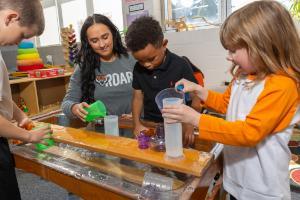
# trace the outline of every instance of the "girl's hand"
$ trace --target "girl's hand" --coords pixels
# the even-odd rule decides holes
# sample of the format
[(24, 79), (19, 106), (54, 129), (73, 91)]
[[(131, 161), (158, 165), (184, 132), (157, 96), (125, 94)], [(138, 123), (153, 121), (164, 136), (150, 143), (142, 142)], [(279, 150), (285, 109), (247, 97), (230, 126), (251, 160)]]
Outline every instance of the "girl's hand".
[(88, 113), (84, 108), (88, 108), (90, 106), (85, 102), (81, 102), (83, 103), (79, 103), (72, 106), (71, 110), (74, 115), (78, 117), (78, 118), (84, 122), (85, 122), (85, 118)]
[(206, 100), (208, 96), (208, 90), (203, 87), (200, 85), (192, 82), (185, 79), (182, 79), (175, 83), (175, 88), (180, 85), (183, 85), (183, 90), (181, 91), (185, 93), (190, 92), (195, 95), (199, 97), (202, 101), (206, 101)]
[(47, 127), (43, 127), (33, 130), (29, 131), (29, 133), (28, 138), (26, 142), (33, 143), (43, 142), (41, 141), (44, 139), (46, 139), (51, 137), (52, 131), (50, 127), (51, 126), (45, 126)]
[(182, 92), (186, 93), (189, 92), (193, 92), (197, 91), (199, 86), (201, 87), (201, 86), (197, 84), (192, 82), (185, 79), (183, 79), (179, 80), (177, 83), (176, 81), (175, 87), (176, 89), (178, 85), (183, 85), (184, 87), (182, 91)]
[(166, 118), (166, 122), (169, 123), (178, 123), (178, 122), (190, 124), (196, 127), (198, 127), (201, 114), (196, 111), (192, 108), (183, 104), (179, 104), (181, 105), (175, 105), (165, 106), (162, 110), (162, 114), (163, 118)]

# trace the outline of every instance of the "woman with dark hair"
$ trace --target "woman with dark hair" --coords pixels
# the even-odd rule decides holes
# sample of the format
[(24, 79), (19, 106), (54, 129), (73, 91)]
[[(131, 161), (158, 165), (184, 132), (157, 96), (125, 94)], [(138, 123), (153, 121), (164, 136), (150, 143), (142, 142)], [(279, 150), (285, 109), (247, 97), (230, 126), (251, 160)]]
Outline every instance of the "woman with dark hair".
[(121, 116), (119, 115), (131, 113), (131, 106), (132, 90), (131, 86), (132, 80), (132, 72), (136, 61), (128, 54), (126, 49), (122, 43), (121, 37), (117, 28), (105, 15), (95, 14), (86, 19), (82, 27), (80, 35), (81, 39), (81, 46), (79, 52), (76, 57), (75, 64), (76, 68), (70, 80), (69, 88), (62, 104), (62, 111), (69, 117), (79, 117), (83, 122), (87, 113), (84, 108), (95, 101), (100, 100), (105, 104), (108, 114)]

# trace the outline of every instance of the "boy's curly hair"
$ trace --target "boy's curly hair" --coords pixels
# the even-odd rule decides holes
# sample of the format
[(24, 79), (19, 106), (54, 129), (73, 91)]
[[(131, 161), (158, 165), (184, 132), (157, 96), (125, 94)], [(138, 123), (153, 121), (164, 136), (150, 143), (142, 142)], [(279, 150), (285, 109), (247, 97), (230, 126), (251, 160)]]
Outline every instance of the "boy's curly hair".
[(135, 52), (144, 49), (148, 44), (152, 44), (155, 47), (160, 47), (163, 41), (164, 36), (162, 30), (162, 29), (158, 21), (149, 16), (143, 16), (139, 18), (138, 18), (132, 22), (132, 23), (128, 28), (128, 30), (125, 37), (125, 41), (128, 49), (133, 52)]

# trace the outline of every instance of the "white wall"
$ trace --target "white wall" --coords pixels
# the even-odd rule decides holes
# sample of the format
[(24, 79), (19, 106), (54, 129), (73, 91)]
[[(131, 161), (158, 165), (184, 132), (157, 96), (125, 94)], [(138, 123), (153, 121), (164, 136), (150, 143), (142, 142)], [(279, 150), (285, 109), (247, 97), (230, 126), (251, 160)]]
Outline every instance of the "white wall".
[(169, 40), (168, 47), (171, 51), (179, 55), (184, 55), (188, 57), (193, 63), (201, 69), (205, 76), (205, 86), (210, 89), (213, 89), (218, 91), (222, 91), (225, 89), (224, 85), (224, 81), (231, 81), (231, 76), (229, 71), (230, 63), (226, 59), (227, 52), (223, 48), (219, 40), (219, 28), (211, 28), (209, 29), (203, 29), (195, 31), (179, 32), (173, 32), (165, 33), (165, 38)]
[[(231, 81), (231, 76), (229, 72), (230, 63), (226, 61), (226, 56), (227, 52), (224, 50), (219, 41), (219, 28), (209, 28), (195, 31), (181, 32), (171, 32), (165, 33), (165, 37), (169, 40), (168, 48), (173, 52), (177, 54), (182, 56), (186, 56), (197, 66), (201, 69), (205, 76), (205, 86), (210, 89), (213, 89), (218, 91), (222, 91), (225, 89), (224, 84), (225, 81)], [(144, 3), (145, 9), (149, 11), (149, 14), (153, 16), (156, 20), (161, 21), (161, 4), (160, 0), (123, 0), (123, 13), (125, 21), (128, 13), (129, 15), (128, 6), (137, 3)]]

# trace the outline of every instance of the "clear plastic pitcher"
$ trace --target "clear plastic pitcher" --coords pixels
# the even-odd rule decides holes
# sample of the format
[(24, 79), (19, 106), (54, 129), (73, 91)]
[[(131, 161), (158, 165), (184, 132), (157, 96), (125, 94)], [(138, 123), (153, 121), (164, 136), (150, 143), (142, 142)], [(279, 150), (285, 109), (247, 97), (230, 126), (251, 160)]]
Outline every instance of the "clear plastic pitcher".
[(172, 97), (176, 98), (180, 98), (180, 99), (184, 100), (184, 93), (176, 91), (175, 88), (165, 88), (167, 89), (162, 90), (156, 95), (155, 100), (155, 101), (157, 105), (160, 110), (163, 108), (163, 99), (168, 98), (172, 98)]
[[(166, 153), (166, 158), (177, 159), (182, 158), (183, 156), (182, 134), (182, 124), (180, 123), (169, 123), (168, 118), (164, 118), (165, 141)], [(183, 99), (181, 98), (176, 98), (173, 97), (169, 98), (164, 98), (163, 101), (163, 106), (170, 105), (179, 105), (183, 103)]]

